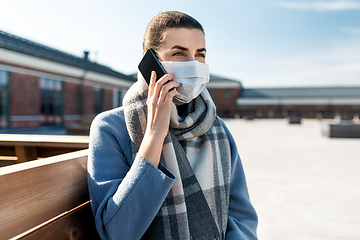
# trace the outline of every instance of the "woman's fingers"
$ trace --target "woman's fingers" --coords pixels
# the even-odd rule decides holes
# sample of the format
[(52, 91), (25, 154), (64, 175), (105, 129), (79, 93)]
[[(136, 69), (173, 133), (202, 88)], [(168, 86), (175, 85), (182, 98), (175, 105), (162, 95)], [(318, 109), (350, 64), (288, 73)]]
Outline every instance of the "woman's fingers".
[[(165, 102), (167, 98), (170, 98), (172, 102), (172, 98), (175, 96), (179, 96), (180, 94), (173, 88), (179, 87), (180, 85), (180, 84), (173, 81), (169, 81), (171, 82), (167, 83), (164, 85), (163, 86), (160, 93), (159, 100), (161, 102)], [(171, 90), (172, 89), (174, 90)]]
[(157, 72), (153, 71), (151, 73), (150, 83), (149, 84), (148, 96), (152, 96), (153, 95), (156, 82), (156, 73)]
[(155, 84), (154, 93), (153, 91), (153, 96), (158, 98), (160, 95), (160, 93), (163, 87), (167, 82), (172, 80), (174, 77), (175, 76), (170, 74), (166, 74), (158, 80)]

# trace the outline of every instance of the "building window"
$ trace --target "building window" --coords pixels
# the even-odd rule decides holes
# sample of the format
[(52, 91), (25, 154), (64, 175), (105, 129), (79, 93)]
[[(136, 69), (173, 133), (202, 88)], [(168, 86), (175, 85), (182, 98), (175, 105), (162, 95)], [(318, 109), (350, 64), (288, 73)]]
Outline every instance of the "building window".
[(230, 90), (225, 90), (224, 93), (224, 98), (226, 99), (230, 99), (231, 98), (231, 94)]
[(9, 125), (9, 84), (8, 73), (4, 71), (0, 70), (0, 129), (3, 129), (8, 127)]
[(213, 100), (215, 100), (217, 95), (217, 91), (215, 90), (210, 90), (210, 94)]
[(103, 111), (103, 90), (100, 86), (96, 86), (94, 90), (95, 91), (94, 96), (95, 99), (94, 100), (95, 114), (98, 114)]
[(115, 88), (113, 91), (113, 108), (121, 107), (122, 105), (122, 101), (124, 97), (126, 91), (124, 90)]
[(41, 102), (41, 115), (42, 115), (41, 119), (42, 125), (58, 125), (62, 124), (63, 116), (63, 99), (62, 82), (57, 80), (41, 78), (40, 80)]
[(321, 111), (317, 111), (319, 112), (316, 112), (316, 118), (318, 119), (322, 119), (323, 117), (323, 113)]
[(262, 117), (263, 115), (263, 114), (261, 110), (257, 110), (256, 113), (256, 117)]
[(275, 114), (274, 110), (269, 110), (268, 113), (268, 117), (270, 118), (274, 118)]
[(287, 117), (288, 115), (288, 110), (284, 109), (282, 111), (282, 115), (283, 117)]

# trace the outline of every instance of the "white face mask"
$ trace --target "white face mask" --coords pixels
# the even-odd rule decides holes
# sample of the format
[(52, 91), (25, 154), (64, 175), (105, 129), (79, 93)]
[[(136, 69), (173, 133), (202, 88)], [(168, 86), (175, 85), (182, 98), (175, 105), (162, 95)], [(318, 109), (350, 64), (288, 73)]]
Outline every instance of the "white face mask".
[(174, 97), (181, 103), (187, 103), (198, 96), (203, 90), (208, 82), (210, 78), (209, 73), (209, 67), (207, 64), (196, 61), (187, 61), (183, 62), (171, 61), (166, 62), (165, 60), (162, 64), (167, 73), (175, 75), (173, 80), (181, 85), (175, 89), (180, 93), (180, 97)]

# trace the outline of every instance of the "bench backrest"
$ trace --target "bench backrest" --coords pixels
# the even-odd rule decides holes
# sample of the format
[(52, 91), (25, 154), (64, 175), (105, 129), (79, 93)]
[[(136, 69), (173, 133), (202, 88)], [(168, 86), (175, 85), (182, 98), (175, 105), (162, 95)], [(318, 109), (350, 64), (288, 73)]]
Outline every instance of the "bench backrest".
[(87, 184), (87, 155), (88, 149), (33, 161), (1, 168), (0, 169), (0, 239), (7, 239), (15, 237), (14, 239), (98, 239), (90, 206)]
[(22, 134), (0, 134), (0, 167), (17, 163), (19, 163), (40, 158), (45, 158), (53, 156), (76, 151), (88, 148), (89, 136), (78, 136), (56, 135), (44, 135)]

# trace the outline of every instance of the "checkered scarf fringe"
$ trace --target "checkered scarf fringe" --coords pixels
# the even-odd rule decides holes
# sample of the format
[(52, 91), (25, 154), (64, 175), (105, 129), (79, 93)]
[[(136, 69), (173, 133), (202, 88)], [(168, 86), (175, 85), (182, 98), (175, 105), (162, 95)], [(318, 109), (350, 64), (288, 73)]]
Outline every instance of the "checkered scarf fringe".
[[(224, 239), (227, 223), (230, 183), (231, 158), (230, 153), (230, 146), (227, 135), (215, 113), (215, 106), (206, 88), (199, 97), (189, 103), (183, 118), (178, 115), (175, 105), (172, 107), (170, 127), (163, 145), (163, 149), (160, 161), (175, 175), (176, 180), (164, 202), (142, 239), (182, 239), (202, 239), (206, 240), (213, 239)], [(137, 82), (129, 89), (124, 99), (125, 119), (128, 131), (132, 142), (133, 156), (135, 158), (143, 138), (145, 132), (147, 120), (147, 106), (146, 102), (148, 86), (140, 76)]]

